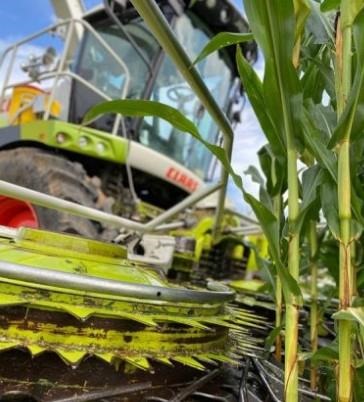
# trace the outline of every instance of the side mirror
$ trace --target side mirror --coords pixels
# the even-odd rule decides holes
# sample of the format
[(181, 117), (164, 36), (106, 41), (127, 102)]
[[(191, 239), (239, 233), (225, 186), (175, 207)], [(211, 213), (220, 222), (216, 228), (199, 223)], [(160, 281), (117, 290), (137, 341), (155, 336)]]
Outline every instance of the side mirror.
[(237, 124), (241, 123), (241, 117), (242, 109), (237, 109), (239, 110), (236, 110), (232, 112), (232, 117), (231, 115), (232, 122)]
[(28, 74), (31, 79), (37, 81), (41, 75), (43, 73), (47, 70), (42, 67), (48, 67), (55, 63), (56, 57), (56, 50), (52, 47), (48, 47), (43, 55), (39, 56), (29, 55), (28, 62), (21, 65), (21, 69)]
[(233, 123), (237, 123), (235, 124), (241, 123), (241, 114), (245, 105), (245, 99), (244, 94), (242, 91), (242, 86), (240, 80), (241, 79), (235, 78), (234, 83), (232, 87), (230, 96), (231, 102), (231, 107), (229, 115), (232, 122)]
[(42, 57), (42, 63), (44, 66), (48, 66), (53, 64), (55, 62), (56, 56), (56, 50), (52, 47), (48, 47)]

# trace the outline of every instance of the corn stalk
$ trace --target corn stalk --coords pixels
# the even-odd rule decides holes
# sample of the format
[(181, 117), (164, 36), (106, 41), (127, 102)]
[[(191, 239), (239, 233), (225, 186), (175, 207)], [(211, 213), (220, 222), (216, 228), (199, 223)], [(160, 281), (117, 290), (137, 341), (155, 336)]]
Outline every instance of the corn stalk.
[[(282, 308), (283, 298), (282, 287), (282, 283), (278, 275), (276, 276), (275, 299), (275, 324), (276, 328), (280, 328), (282, 324)], [(282, 196), (279, 192), (279, 194), (275, 195), (273, 199), (273, 207), (274, 213), (278, 220), (279, 221), (281, 217), (282, 205)], [(275, 354), (277, 361), (281, 362), (282, 354), (282, 339), (280, 331), (277, 335), (275, 343)], [(274, 163), (273, 168), (272, 177), (275, 182), (277, 181), (276, 165)]]
[[(288, 198), (288, 212), (289, 234), (288, 257), (288, 268), (290, 273), (295, 280), (298, 280), (299, 274), (300, 255), (299, 240), (299, 234), (295, 228), (299, 214), (298, 174), (297, 169), (297, 151), (294, 144), (294, 140), (291, 135), (287, 135), (287, 154)], [(299, 301), (293, 296), (286, 301), (285, 344), (285, 400), (294, 402), (298, 400), (298, 327)]]
[[(319, 323), (318, 304), (317, 300), (318, 294), (317, 282), (318, 278), (318, 269), (316, 260), (316, 256), (318, 251), (318, 245), (317, 236), (316, 221), (312, 219), (309, 223), (309, 232), (308, 236), (310, 249), (310, 259), (311, 287), (310, 292), (311, 296), (310, 317), (310, 332), (311, 352), (314, 353), (318, 350), (318, 329)], [(314, 363), (311, 365), (310, 380), (311, 390), (316, 390), (318, 386), (318, 376), (317, 369)]]
[[(310, 309), (310, 335), (311, 353), (316, 353), (318, 349), (318, 332), (319, 320), (318, 297), (318, 266), (317, 261), (318, 245), (317, 222), (318, 213), (317, 206), (314, 202), (313, 207), (308, 216), (308, 222), (307, 237), (309, 249), (310, 271), (310, 294), (311, 298)], [(309, 175), (309, 171), (318, 167), (320, 173), (321, 168), (317, 165), (314, 165), (315, 160), (312, 154), (307, 154), (305, 159), (308, 169), (304, 174), (303, 183), (303, 205), (307, 203), (305, 199), (306, 198), (305, 193), (309, 185), (305, 185), (305, 180)], [(317, 391), (318, 387), (318, 370), (315, 362), (311, 362), (310, 379), (310, 386), (313, 391)]]
[[(294, 123), (292, 104), (292, 99), (299, 92), (297, 75), (292, 63), (293, 51), (295, 39), (295, 19), (293, 3), (289, 1), (267, 0), (246, 0), (245, 6), (252, 31), (265, 56), (266, 64), (263, 85), (265, 106), (268, 110), (271, 125), (284, 137), (277, 137), (284, 143), (288, 188), (288, 222), (289, 226), (288, 269), (290, 276), (297, 282), (299, 274), (300, 255), (299, 250), (299, 231), (297, 227), (300, 212), (299, 203), (297, 160), (298, 153), (296, 137), (297, 133)], [(285, 331), (285, 400), (291, 402), (298, 402), (298, 328), (299, 298), (285, 289), (286, 320)], [(277, 146), (272, 140), (273, 130), (264, 130), (273, 148)]]
[[(276, 279), (275, 300), (276, 311), (275, 314), (275, 324), (276, 328), (277, 328), (281, 327), (282, 323), (282, 308), (283, 298), (282, 287), (282, 283), (278, 275), (277, 275)], [(282, 338), (280, 333), (278, 333), (276, 338), (275, 345), (275, 354), (276, 360), (280, 362), (282, 358)]]
[[(338, 199), (340, 230), (340, 262), (339, 266), (340, 276), (339, 289), (340, 309), (346, 309), (351, 306), (352, 292), (351, 242), (351, 185), (350, 162), (350, 131), (346, 131), (338, 147)], [(337, 112), (339, 118), (342, 115), (351, 89), (351, 69), (352, 29), (350, 25), (343, 26), (341, 17), (338, 26), (336, 40), (336, 80), (337, 102)], [(352, 371), (351, 362), (352, 348), (351, 331), (352, 323), (348, 320), (339, 320), (339, 355), (338, 378), (338, 398), (340, 402), (349, 402), (352, 398)], [(350, 1), (343, 0), (341, 4), (341, 12), (345, 14), (346, 9), (350, 8)]]

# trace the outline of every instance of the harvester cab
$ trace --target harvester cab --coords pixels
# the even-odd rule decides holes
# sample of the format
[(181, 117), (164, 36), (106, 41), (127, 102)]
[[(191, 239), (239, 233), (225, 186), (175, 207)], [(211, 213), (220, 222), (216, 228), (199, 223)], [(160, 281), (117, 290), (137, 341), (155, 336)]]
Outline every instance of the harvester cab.
[[(101, 192), (115, 199), (123, 198), (113, 190), (121, 179), (125, 187), (130, 187), (124, 167), (127, 163), (132, 171), (133, 196), (160, 208), (169, 208), (213, 178), (214, 163), (211, 153), (193, 138), (180, 132), (158, 117), (135, 118), (104, 116), (89, 125), (90, 130), (78, 130), (87, 109), (105, 100), (118, 99), (146, 99), (158, 101), (177, 108), (195, 123), (205, 139), (215, 144), (219, 139), (218, 130), (212, 119), (189, 86), (184, 80), (169, 57), (163, 51), (129, 2), (106, 2), (85, 14), (80, 18), (66, 18), (40, 33), (26, 38), (5, 51), (0, 66), (6, 70), (1, 97), (3, 112), (2, 117), (3, 133), (0, 137), (1, 149), (18, 149), (25, 146), (48, 152), (54, 152), (82, 165), (87, 176), (101, 178)], [(161, 8), (190, 57), (194, 59), (202, 48), (215, 33), (222, 30), (244, 32), (248, 30), (246, 22), (229, 1), (207, 2), (169, 1), (160, 1)], [(240, 90), (232, 54), (228, 50), (213, 54), (197, 66), (204, 81), (225, 111), (229, 114)], [(19, 67), (15, 64), (23, 47), (29, 47), (33, 40), (43, 44), (47, 38), (49, 42), (39, 54), (30, 56), (20, 66), (25, 75), (19, 80)], [(71, 12), (65, 13), (66, 2), (54, 1), (56, 13), (62, 16), (72, 16)], [(244, 51), (249, 59), (255, 58), (255, 45), (245, 44)], [(13, 181), (12, 177), (2, 177), (6, 180)]]

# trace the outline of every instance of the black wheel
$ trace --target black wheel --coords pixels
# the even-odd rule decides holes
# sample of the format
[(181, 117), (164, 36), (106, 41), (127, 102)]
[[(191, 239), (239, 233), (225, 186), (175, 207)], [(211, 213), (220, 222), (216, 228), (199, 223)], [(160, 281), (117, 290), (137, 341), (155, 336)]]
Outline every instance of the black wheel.
[[(70, 161), (63, 157), (41, 149), (27, 147), (0, 151), (0, 179), (32, 189), (86, 206), (94, 207), (97, 199), (97, 191), (90, 182), (81, 164)], [(37, 227), (59, 232), (77, 234), (96, 239), (98, 235), (97, 225), (89, 220), (54, 210), (44, 208), (13, 200), (6, 197), (0, 197), (0, 224), (13, 227), (26, 226)]]

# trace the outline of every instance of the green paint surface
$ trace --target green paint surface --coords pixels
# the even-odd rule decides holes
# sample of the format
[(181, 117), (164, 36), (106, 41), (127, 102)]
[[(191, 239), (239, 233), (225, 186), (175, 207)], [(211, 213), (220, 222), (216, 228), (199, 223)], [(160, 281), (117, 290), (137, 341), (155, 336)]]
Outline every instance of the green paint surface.
[[(0, 329), (0, 350), (22, 347), (28, 349), (33, 356), (46, 351), (54, 351), (68, 364), (75, 366), (88, 356), (93, 355), (113, 364), (123, 361), (139, 369), (152, 370), (152, 360), (172, 365), (174, 361), (204, 371), (206, 362), (231, 362), (230, 353), (238, 353), (234, 346), (239, 342), (239, 352), (255, 350), (260, 347), (255, 338), (249, 337), (248, 328), (256, 325), (257, 318), (248, 316), (243, 310), (235, 308), (225, 303), (167, 302), (157, 299), (146, 299), (74, 290), (66, 287), (42, 285), (35, 281), (15, 280), (0, 276), (0, 314), (5, 324)], [(80, 237), (31, 229), (20, 229), (13, 235), (0, 236), (0, 260), (35, 267), (144, 285), (155, 285), (167, 288), (183, 288), (170, 282), (158, 271), (153, 268), (127, 260), (125, 247), (86, 239)]]

